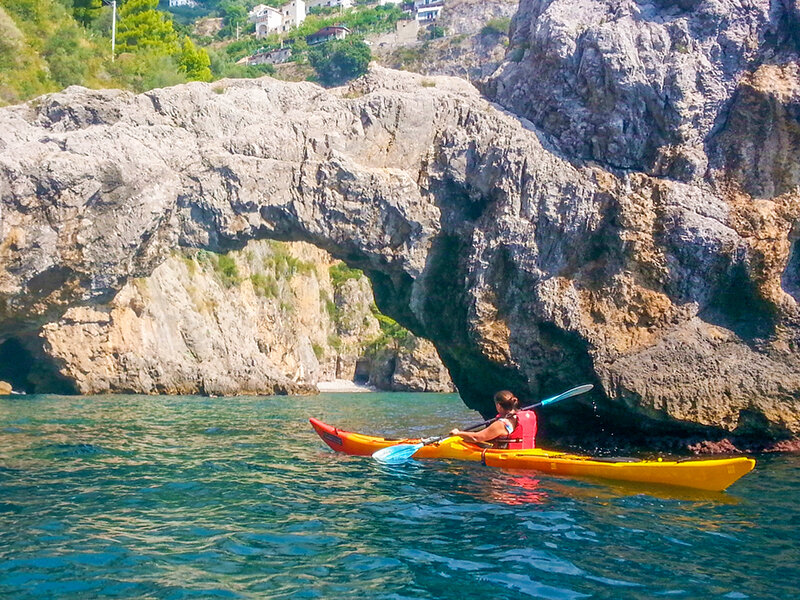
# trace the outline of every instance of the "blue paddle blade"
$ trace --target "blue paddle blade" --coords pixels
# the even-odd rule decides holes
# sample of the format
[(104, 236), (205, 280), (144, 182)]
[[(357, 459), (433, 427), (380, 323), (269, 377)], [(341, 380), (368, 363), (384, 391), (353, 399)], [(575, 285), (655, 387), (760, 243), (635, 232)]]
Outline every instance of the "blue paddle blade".
[(379, 450), (373, 453), (371, 457), (384, 464), (399, 464), (407, 461), (425, 444), (419, 443), (417, 444), (399, 444), (394, 446), (390, 446)]
[(571, 389), (556, 396), (544, 400), (538, 403), (537, 406), (542, 406), (588, 392), (595, 387), (591, 384), (586, 384)]

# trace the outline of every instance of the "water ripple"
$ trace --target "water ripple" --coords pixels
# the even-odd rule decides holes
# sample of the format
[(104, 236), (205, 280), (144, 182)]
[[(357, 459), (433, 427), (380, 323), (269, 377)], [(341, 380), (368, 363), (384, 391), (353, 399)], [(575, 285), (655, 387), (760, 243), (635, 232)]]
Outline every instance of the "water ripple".
[(0, 400), (0, 598), (338, 598), (463, 600), (464, 595), (495, 600), (601, 598), (619, 600), (671, 596), (690, 598), (789, 598), (800, 588), (798, 538), (799, 457), (768, 457), (728, 494), (678, 492), (658, 495), (639, 488), (506, 473), (474, 464), (428, 461), (388, 467), (366, 458), (337, 455), (327, 450), (306, 424), (309, 415), (369, 433), (432, 435), (476, 420), (454, 396), (360, 394), (294, 398), (213, 399), (190, 397), (28, 397), (22, 404)]

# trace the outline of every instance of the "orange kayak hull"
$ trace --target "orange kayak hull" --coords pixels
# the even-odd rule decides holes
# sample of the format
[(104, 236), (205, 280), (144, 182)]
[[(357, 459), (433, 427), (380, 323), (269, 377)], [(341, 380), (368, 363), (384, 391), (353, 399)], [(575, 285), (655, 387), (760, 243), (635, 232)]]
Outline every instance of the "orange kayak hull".
[[(451, 459), (482, 462), (488, 466), (515, 471), (532, 471), (572, 477), (594, 478), (650, 484), (676, 486), (711, 491), (722, 491), (754, 468), (755, 460), (745, 457), (702, 459), (648, 460), (591, 457), (541, 449), (517, 450), (485, 449), (456, 437), (450, 437), (435, 443), (423, 446), (413, 455), (414, 459)], [(420, 439), (395, 439), (364, 435), (343, 430), (311, 418), (310, 423), (322, 440), (335, 451), (353, 455), (370, 455), (380, 449), (394, 445), (419, 443)]]

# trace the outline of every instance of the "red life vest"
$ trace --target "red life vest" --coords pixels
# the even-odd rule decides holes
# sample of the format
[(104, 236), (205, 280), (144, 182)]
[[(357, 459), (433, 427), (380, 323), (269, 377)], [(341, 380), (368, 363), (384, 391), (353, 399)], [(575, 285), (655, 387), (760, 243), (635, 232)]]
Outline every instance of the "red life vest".
[(530, 449), (535, 448), (535, 439), (538, 427), (536, 414), (532, 411), (521, 411), (516, 413), (517, 421), (517, 426), (509, 435), (496, 438), (494, 441), (498, 447), (509, 449)]

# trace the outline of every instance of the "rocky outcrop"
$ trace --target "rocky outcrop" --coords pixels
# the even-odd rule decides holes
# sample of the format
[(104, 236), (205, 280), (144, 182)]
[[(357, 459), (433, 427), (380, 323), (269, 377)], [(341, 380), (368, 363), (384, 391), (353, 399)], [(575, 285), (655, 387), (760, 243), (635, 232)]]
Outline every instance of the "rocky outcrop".
[(438, 23), (449, 35), (472, 34), (479, 33), (484, 26), (490, 21), (508, 19), (514, 16), (519, 6), (518, 0), (448, 0), (443, 6)]
[(196, 20), (193, 27), (193, 31), (194, 35), (202, 37), (212, 37), (219, 33), (224, 27), (224, 19), (220, 17), (204, 17)]
[(424, 339), (411, 337), (396, 347), (388, 347), (374, 353), (370, 358), (370, 369), (369, 384), (380, 389), (409, 392), (413, 391), (446, 393), (455, 391), (449, 374), (442, 364), (434, 346)]
[[(46, 353), (62, 363), (61, 373), (73, 380), (79, 392), (89, 394), (116, 392), (221, 395), (243, 394), (310, 393), (321, 375), (321, 366), (313, 350), (315, 344), (325, 343), (330, 325), (321, 298), (320, 279), (313, 264), (294, 257), (299, 252), (277, 251), (267, 243), (250, 244), (243, 256), (216, 256), (206, 252), (188, 256), (174, 255), (158, 266), (149, 277), (130, 280), (108, 305), (72, 307), (63, 317), (42, 327)], [(302, 248), (303, 258), (321, 259), (319, 250)], [(288, 275), (287, 270), (299, 263), (306, 267), (304, 272)], [(297, 262), (287, 266), (287, 256)], [(285, 261), (278, 268), (276, 256)], [(276, 277), (279, 268), (284, 276)]]
[[(364, 355), (365, 348), (381, 336), (369, 280), (357, 271), (334, 288), (329, 272), (337, 263), (325, 252), (307, 244), (251, 241), (242, 251), (219, 255), (203, 251), (174, 252), (147, 277), (130, 280), (109, 304), (72, 307), (62, 318), (42, 326), (43, 354), (60, 365), (60, 373), (82, 394), (123, 392), (138, 393), (231, 395), (242, 394), (299, 394), (315, 392), (317, 383), (337, 379), (354, 380), (358, 360)], [(429, 356), (418, 357), (413, 350), (418, 345), (411, 336), (411, 348), (394, 353), (418, 376), (406, 386), (409, 391), (441, 390), (443, 365)], [(393, 381), (377, 380), (372, 384), (381, 389), (394, 389)], [(381, 361), (375, 361), (375, 368), (383, 368)]]
[(741, 85), (763, 61), (783, 63), (786, 53), (796, 49), (796, 10), (792, 2), (722, 0), (643, 3), (633, 0), (522, 0), (514, 22), (509, 59), (485, 89), (497, 101), (536, 124), (560, 150), (572, 159), (591, 160), (612, 168), (633, 169), (690, 182), (704, 177), (709, 161), (704, 146), (709, 136), (724, 123), (727, 107)]
[[(428, 75), (443, 75), (457, 77), (470, 81), (477, 81), (492, 75), (504, 60), (508, 36), (491, 33), (490, 34), (454, 35), (398, 47), (376, 49), (375, 54), (381, 65), (396, 69), (401, 69)], [(436, 85), (431, 79), (427, 85)]]
[(354, 380), (357, 374), (363, 379), (357, 368), (366, 343), (380, 336), (381, 332), (379, 324), (372, 311), (374, 299), (368, 280), (364, 277), (349, 277), (336, 284), (333, 296), (334, 300), (333, 319), (335, 326), (334, 337), (329, 339), (329, 343), (336, 347), (336, 363), (334, 369), (335, 379)]
[(800, 162), (797, 157), (800, 146), (800, 68), (797, 62), (789, 62), (781, 65), (769, 64), (762, 65), (741, 80), (724, 117), (724, 123), (708, 140), (709, 154), (712, 158), (712, 174), (720, 185), (726, 185), (756, 199), (774, 199), (796, 192), (800, 183)]
[(391, 68), (407, 70), (427, 75), (442, 75), (460, 77), (472, 82), (481, 80), (493, 74), (503, 61), (509, 41), (507, 33), (507, 25), (517, 8), (518, 0), (448, 0), (444, 5), (437, 25), (444, 36), (430, 39), (426, 27), (420, 32), (425, 41), (399, 39), (390, 35), (373, 36), (373, 54), (380, 64)]
[[(308, 241), (368, 273), (381, 311), (433, 342), (468, 405), (489, 412), (492, 392), (509, 387), (525, 398), (539, 398), (588, 381), (599, 385), (596, 421), (605, 427), (711, 428), (776, 436), (799, 431), (800, 357), (796, 349), (800, 314), (789, 282), (794, 275), (793, 229), (798, 209), (796, 189), (763, 201), (725, 182), (726, 173), (689, 182), (571, 162), (554, 151), (545, 132), (492, 106), (464, 81), (420, 76), (377, 68), (348, 88), (327, 91), (311, 84), (287, 84), (267, 78), (187, 85), (140, 94), (74, 88), (0, 112), (0, 185), (2, 189), (2, 245), (0, 249), (0, 336), (21, 330), (34, 332), (70, 311), (110, 301), (130, 279), (151, 273), (177, 246), (225, 251), (257, 238)], [(556, 405), (547, 414), (554, 433), (560, 411), (591, 407), (587, 400)], [(573, 418), (562, 428), (574, 431), (580, 421)], [(633, 141), (623, 156), (638, 156)]]

